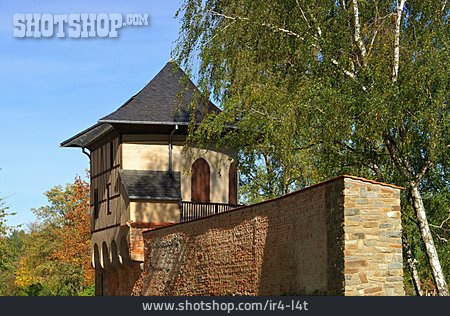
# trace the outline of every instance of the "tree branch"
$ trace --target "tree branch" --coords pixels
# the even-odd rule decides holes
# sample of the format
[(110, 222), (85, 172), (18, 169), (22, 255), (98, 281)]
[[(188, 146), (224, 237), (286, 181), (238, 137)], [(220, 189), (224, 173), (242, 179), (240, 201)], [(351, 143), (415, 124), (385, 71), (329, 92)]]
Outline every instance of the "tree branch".
[(367, 52), (364, 44), (361, 38), (361, 28), (359, 18), (359, 10), (357, 0), (352, 0), (353, 6), (355, 30), (354, 35), (355, 42), (356, 42), (361, 54), (361, 58), (363, 63), (363, 67), (367, 66), (366, 65), (366, 58)]
[(284, 34), (292, 36), (299, 38), (305, 42), (305, 38), (304, 38), (298, 34), (290, 30), (275, 26), (269, 23), (257, 23), (250, 21), (250, 19), (245, 17), (235, 16), (229, 16), (209, 9), (205, 9), (206, 12), (216, 16), (218, 16), (222, 17), (226, 19), (235, 20), (247, 21), (253, 24), (260, 25), (268, 28), (272, 30), (272, 31), (284, 33)]
[(313, 147), (317, 145), (323, 143), (321, 142), (317, 143), (313, 143), (308, 145), (302, 146), (293, 147), (292, 149), (293, 151), (296, 150), (294, 151), (299, 150), (305, 150)]
[[(367, 60), (371, 54), (372, 49), (379, 31), (388, 17), (392, 16), (395, 13), (390, 13), (382, 17), (378, 17), (378, 14), (374, 22), (375, 26), (375, 27), (372, 38), (369, 44), (368, 43), (367, 54)], [(380, 22), (378, 26), (377, 23), (379, 21), (381, 21), (381, 24)]]
[(405, 250), (407, 262), (410, 269), (411, 274), (413, 282), (416, 292), (419, 296), (423, 296), (424, 294), (422, 287), (421, 281), (418, 273), (416, 264), (417, 262), (412, 253), (410, 245), (407, 240), (405, 235), (403, 234), (402, 238), (402, 242)]
[(442, 242), (443, 242), (447, 243), (448, 241), (449, 240), (439, 235), (438, 233), (431, 229), (431, 232), (435, 234), (438, 239)]
[(413, 178), (412, 170), (407, 161), (401, 157), (396, 144), (394, 140), (390, 135), (386, 134), (384, 134), (383, 138), (394, 163), (397, 167), (409, 181)]
[[(270, 29), (275, 32), (279, 32), (284, 34), (298, 38), (301, 40), (306, 42), (306, 39), (297, 33), (287, 29), (275, 26), (269, 23), (259, 23), (251, 21), (249, 18), (245, 17), (235, 16), (231, 16), (208, 9), (205, 9), (205, 13), (206, 12), (212, 15), (219, 16), (225, 19), (234, 20), (244, 21), (249, 22), (256, 25), (266, 27)], [(357, 82), (356, 75), (352, 72), (348, 70), (341, 67), (339, 62), (335, 58), (330, 58), (331, 63), (340, 68), (343, 73)], [(321, 49), (314, 43), (310, 45), (319, 50)], [(368, 89), (363, 85), (361, 85), (364, 92)], [(318, 27), (319, 36), (321, 33), (320, 27)], [(313, 36), (316, 41), (318, 39)]]
[(380, 168), (379, 167), (377, 163), (373, 162), (372, 163), (372, 168), (371, 168), (375, 173), (377, 177), (377, 180), (383, 182), (384, 180), (384, 178)]
[(397, 81), (398, 77), (399, 62), (400, 56), (399, 52), (400, 50), (400, 40), (401, 20), (403, 11), (406, 0), (400, 0), (400, 5), (397, 0), (397, 17), (395, 26), (394, 41), (394, 60), (393, 65), (392, 82), (394, 83)]
[(444, 230), (448, 230), (444, 228), (443, 227), (443, 226), (446, 222), (450, 220), (450, 209), (449, 212), (449, 216), (444, 220), (443, 220), (439, 226), (437, 225), (432, 224), (430, 223), (429, 225), (435, 228), (439, 228)]
[(312, 29), (312, 28), (309, 22), (306, 17), (304, 12), (299, 3), (298, 0), (296, 0), (296, 3), (298, 7), (301, 12), (303, 18), (307, 24), (310, 29)]
[(431, 161), (429, 156), (427, 154), (427, 156), (423, 165), (420, 171), (417, 175), (415, 180), (417, 183), (421, 181), (422, 178), (431, 164)]

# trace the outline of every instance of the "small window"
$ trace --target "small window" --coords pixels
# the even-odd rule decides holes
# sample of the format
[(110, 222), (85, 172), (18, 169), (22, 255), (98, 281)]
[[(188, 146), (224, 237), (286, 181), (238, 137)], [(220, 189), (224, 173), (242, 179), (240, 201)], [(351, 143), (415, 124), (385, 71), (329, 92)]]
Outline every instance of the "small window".
[(94, 209), (93, 216), (94, 214), (94, 219), (98, 219), (99, 215), (99, 208), (98, 193), (98, 189), (94, 189)]
[(110, 213), (111, 215), (110, 200), (110, 191), (111, 185), (112, 184), (108, 183), (106, 189), (107, 190), (106, 195), (107, 211), (108, 216)]
[(110, 168), (112, 169), (114, 166), (114, 149), (113, 142), (108, 143), (110, 144), (109, 148), (110, 158)]

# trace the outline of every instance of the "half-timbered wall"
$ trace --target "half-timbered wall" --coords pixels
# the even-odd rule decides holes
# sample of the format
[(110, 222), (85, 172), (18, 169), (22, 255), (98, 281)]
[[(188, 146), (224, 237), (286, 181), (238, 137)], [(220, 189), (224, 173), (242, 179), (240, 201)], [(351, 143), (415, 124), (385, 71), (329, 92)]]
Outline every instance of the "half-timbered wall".
[(123, 264), (130, 260), (129, 241), (129, 233), (130, 229), (126, 224), (130, 218), (129, 205), (124, 189), (119, 180), (119, 171), (122, 165), (121, 142), (120, 138), (116, 137), (92, 150), (91, 153), (91, 196), (90, 200), (91, 206), (91, 244), (92, 262), (99, 274), (104, 270), (108, 270), (115, 262)]
[[(120, 193), (119, 170), (121, 166), (121, 147), (119, 137), (117, 137), (99, 147), (91, 152), (91, 211), (93, 215), (92, 232), (125, 222), (129, 219), (126, 213), (126, 204)], [(97, 208), (95, 204), (96, 199), (98, 202)], [(98, 215), (95, 214), (96, 209), (98, 209)], [(94, 195), (97, 194), (97, 199)]]

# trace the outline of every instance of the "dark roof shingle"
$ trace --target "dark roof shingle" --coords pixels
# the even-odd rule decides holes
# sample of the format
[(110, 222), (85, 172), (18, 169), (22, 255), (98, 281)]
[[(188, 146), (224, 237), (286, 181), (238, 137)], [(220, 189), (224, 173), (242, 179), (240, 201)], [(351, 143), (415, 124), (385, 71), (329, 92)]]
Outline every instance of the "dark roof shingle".
[[(178, 65), (174, 61), (169, 61), (157, 75), (139, 92), (118, 109), (110, 114), (100, 119), (98, 123), (61, 143), (62, 147), (86, 147), (95, 140), (116, 128), (112, 124), (133, 124), (137, 125), (150, 124), (160, 126), (177, 125), (188, 125), (190, 121), (190, 105), (198, 89)], [(197, 94), (198, 100), (195, 115), (197, 124), (201, 122), (207, 113), (218, 113), (221, 111), (216, 106), (199, 93)]]
[[(194, 97), (194, 93), (199, 90), (175, 62), (169, 61), (164, 67), (141, 91), (131, 98), (117, 110), (99, 120), (99, 122), (110, 123), (115, 123), (158, 124), (162, 125), (169, 124), (188, 124), (190, 116), (189, 107)], [(200, 123), (207, 113), (220, 112), (220, 110), (208, 100), (202, 102), (199, 98), (195, 112), (196, 118), (196, 122)], [(199, 92), (198, 97), (204, 99)]]
[(93, 142), (104, 135), (114, 130), (113, 126), (109, 124), (105, 123), (98, 123), (94, 125), (81, 132), (65, 141), (60, 144), (60, 146), (65, 147), (82, 147), (82, 148), (86, 147)]
[(120, 177), (130, 199), (161, 200), (181, 200), (180, 177), (180, 172), (155, 171), (141, 170), (120, 170), (119, 173)]

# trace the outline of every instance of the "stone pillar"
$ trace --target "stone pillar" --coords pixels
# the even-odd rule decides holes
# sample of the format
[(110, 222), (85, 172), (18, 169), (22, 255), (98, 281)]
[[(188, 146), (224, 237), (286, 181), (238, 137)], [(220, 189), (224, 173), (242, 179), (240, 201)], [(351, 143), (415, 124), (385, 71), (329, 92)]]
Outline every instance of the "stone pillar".
[(400, 206), (400, 187), (358, 179), (354, 177), (344, 177), (344, 184), (344, 295), (356, 296), (367, 295), (385, 295), (389, 296), (396, 295), (404, 295), (403, 280), (401, 225)]

